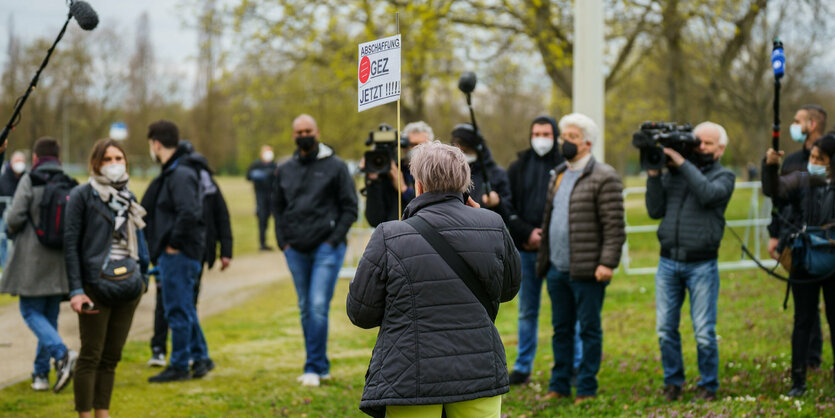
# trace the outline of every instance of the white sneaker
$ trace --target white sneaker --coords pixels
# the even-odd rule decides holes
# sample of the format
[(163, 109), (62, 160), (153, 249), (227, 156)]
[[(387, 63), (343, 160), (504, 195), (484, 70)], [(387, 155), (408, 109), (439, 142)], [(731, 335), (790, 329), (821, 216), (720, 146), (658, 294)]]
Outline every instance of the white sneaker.
[(45, 391), (50, 389), (48, 377), (47, 375), (33, 375), (33, 380), (31, 386), (32, 389), (36, 391)]
[(320, 386), (320, 375), (313, 373), (305, 373), (298, 377), (297, 381), (301, 383), (302, 386), (316, 387)]
[(158, 352), (153, 354), (152, 354), (151, 358), (148, 360), (147, 365), (150, 367), (165, 367), (166, 365), (166, 361), (165, 356), (162, 352)]
[(325, 373), (327, 374), (320, 374), (319, 377), (321, 381), (325, 381), (333, 379), (330, 373)]

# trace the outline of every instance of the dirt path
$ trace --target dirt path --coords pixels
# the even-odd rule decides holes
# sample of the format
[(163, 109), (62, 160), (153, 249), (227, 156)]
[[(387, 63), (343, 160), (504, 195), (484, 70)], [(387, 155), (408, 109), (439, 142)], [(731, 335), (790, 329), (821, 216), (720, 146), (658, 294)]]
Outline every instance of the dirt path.
[[(198, 308), (199, 316), (204, 318), (223, 311), (252, 297), (265, 285), (279, 281), (288, 280), (290, 276), (281, 252), (270, 252), (244, 256), (234, 259), (229, 269), (221, 274), (217, 264), (214, 269), (204, 274)], [(30, 378), (37, 340), (22, 319), (16, 302), (0, 307), (0, 389), (9, 385)], [(133, 340), (147, 340), (152, 332), (155, 297), (155, 287), (152, 282), (151, 288), (143, 297), (134, 318), (129, 338)], [(70, 308), (68, 303), (62, 303), (59, 319), (59, 331), (65, 343), (72, 349), (78, 349), (79, 345), (77, 316)]]

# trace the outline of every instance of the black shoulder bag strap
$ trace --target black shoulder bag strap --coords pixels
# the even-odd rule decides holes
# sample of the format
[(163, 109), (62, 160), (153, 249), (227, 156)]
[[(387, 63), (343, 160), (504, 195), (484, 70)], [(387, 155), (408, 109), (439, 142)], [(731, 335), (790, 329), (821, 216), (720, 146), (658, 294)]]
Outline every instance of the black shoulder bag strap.
[(426, 220), (419, 216), (412, 216), (404, 221), (415, 229), (445, 261), (461, 279), (478, 300), (487, 312), (490, 319), (494, 322), (497, 316), (497, 309), (494, 308), (485, 290), (475, 277), (475, 273), (472, 270), (455, 250)]

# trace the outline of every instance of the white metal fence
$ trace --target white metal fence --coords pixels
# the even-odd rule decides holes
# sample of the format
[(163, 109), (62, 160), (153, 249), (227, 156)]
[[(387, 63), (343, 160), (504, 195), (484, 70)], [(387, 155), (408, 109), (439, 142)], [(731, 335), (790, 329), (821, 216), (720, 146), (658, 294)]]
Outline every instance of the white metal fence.
[[(740, 235), (743, 241), (755, 256), (762, 254), (762, 243), (768, 239), (768, 234), (765, 227), (771, 222), (771, 200), (766, 198), (760, 203), (760, 197), (761, 182), (738, 182), (735, 186), (734, 192), (751, 189), (747, 219), (726, 219), (726, 230), (729, 226), (739, 232), (738, 228), (744, 228), (744, 232)], [(654, 233), (658, 228), (658, 224), (636, 225), (630, 225), (626, 215), (626, 231), (627, 239), (623, 246), (621, 264), (625, 273), (631, 275), (654, 274), (657, 267), (632, 267), (632, 259), (630, 255), (630, 245), (629, 237), (637, 234)], [(740, 250), (740, 259), (732, 261), (726, 261), (718, 263), (719, 270), (723, 271), (749, 269), (758, 267), (755, 262), (746, 258)], [(631, 187), (624, 189), (623, 194), (625, 203), (629, 196), (646, 194), (646, 187)], [(760, 259), (759, 261), (764, 265), (772, 267), (777, 263), (771, 259)], [(726, 247), (723, 251), (729, 251)]]

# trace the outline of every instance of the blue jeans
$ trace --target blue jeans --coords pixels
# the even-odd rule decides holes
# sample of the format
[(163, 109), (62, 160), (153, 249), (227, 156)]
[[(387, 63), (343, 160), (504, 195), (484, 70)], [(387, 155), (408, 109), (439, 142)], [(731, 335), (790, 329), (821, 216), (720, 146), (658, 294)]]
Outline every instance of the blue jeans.
[(719, 273), (716, 259), (700, 262), (677, 262), (661, 256), (655, 278), (656, 294), (657, 329), (664, 373), (664, 384), (682, 386), (685, 381), (685, 376), (681, 348), (681, 337), (679, 331), (680, 318), (685, 292), (689, 292), (691, 317), (697, 346), (699, 372), (701, 377), (698, 386), (715, 392), (718, 388), (719, 355), (715, 329), (717, 314), (717, 304), (719, 289)]
[(346, 245), (342, 243), (335, 247), (323, 242), (318, 248), (310, 252), (300, 252), (288, 247), (284, 252), (287, 263), (292, 275), (297, 295), (304, 337), (306, 356), (304, 372), (322, 375), (329, 374), (330, 370), (330, 364), (327, 355), (328, 315), (331, 301), (338, 276), (345, 255)]
[[(512, 370), (529, 375), (532, 371), (533, 362), (535, 357), (538, 340), (538, 318), (539, 314), (543, 279), (536, 276), (536, 265), (537, 252), (519, 251), (521, 262), (521, 270), (522, 276), (519, 297), (518, 342), (518, 355)], [(575, 337), (575, 355), (573, 367), (578, 368), (582, 358), (582, 342), (579, 336), (579, 323), (577, 321)]]
[(19, 302), (20, 311), (24, 321), (36, 336), (38, 340), (37, 350), (34, 365), (34, 375), (48, 374), (50, 370), (50, 357), (59, 360), (64, 358), (68, 351), (57, 330), (57, 323), (60, 302), (64, 300), (62, 296), (28, 297), (21, 296)]
[(562, 272), (551, 266), (546, 277), (548, 291), (552, 301), (552, 323), (554, 331), (552, 346), (554, 357), (554, 365), (548, 390), (565, 395), (571, 395), (570, 379), (571, 380), (575, 346), (574, 342), (576, 323), (580, 324), (580, 337), (582, 341), (582, 357), (577, 376), (577, 396), (595, 396), (599, 385), (596, 376), (600, 367), (602, 352), (602, 338), (601, 315), (607, 282), (598, 282), (571, 280), (568, 272)]
[(165, 312), (165, 316), (171, 330), (171, 347), (170, 366), (175, 369), (184, 371), (189, 369), (189, 360), (197, 361), (209, 358), (207, 344), (198, 318), (194, 301), (194, 286), (200, 272), (201, 263), (180, 253), (174, 254), (163, 253), (158, 259), (159, 275), (161, 281), (163, 305)]
[(0, 234), (2, 235), (2, 239), (0, 239), (0, 267), (5, 268), (7, 259), (8, 251), (8, 240), (6, 234), (6, 224), (4, 218), (0, 218)]

